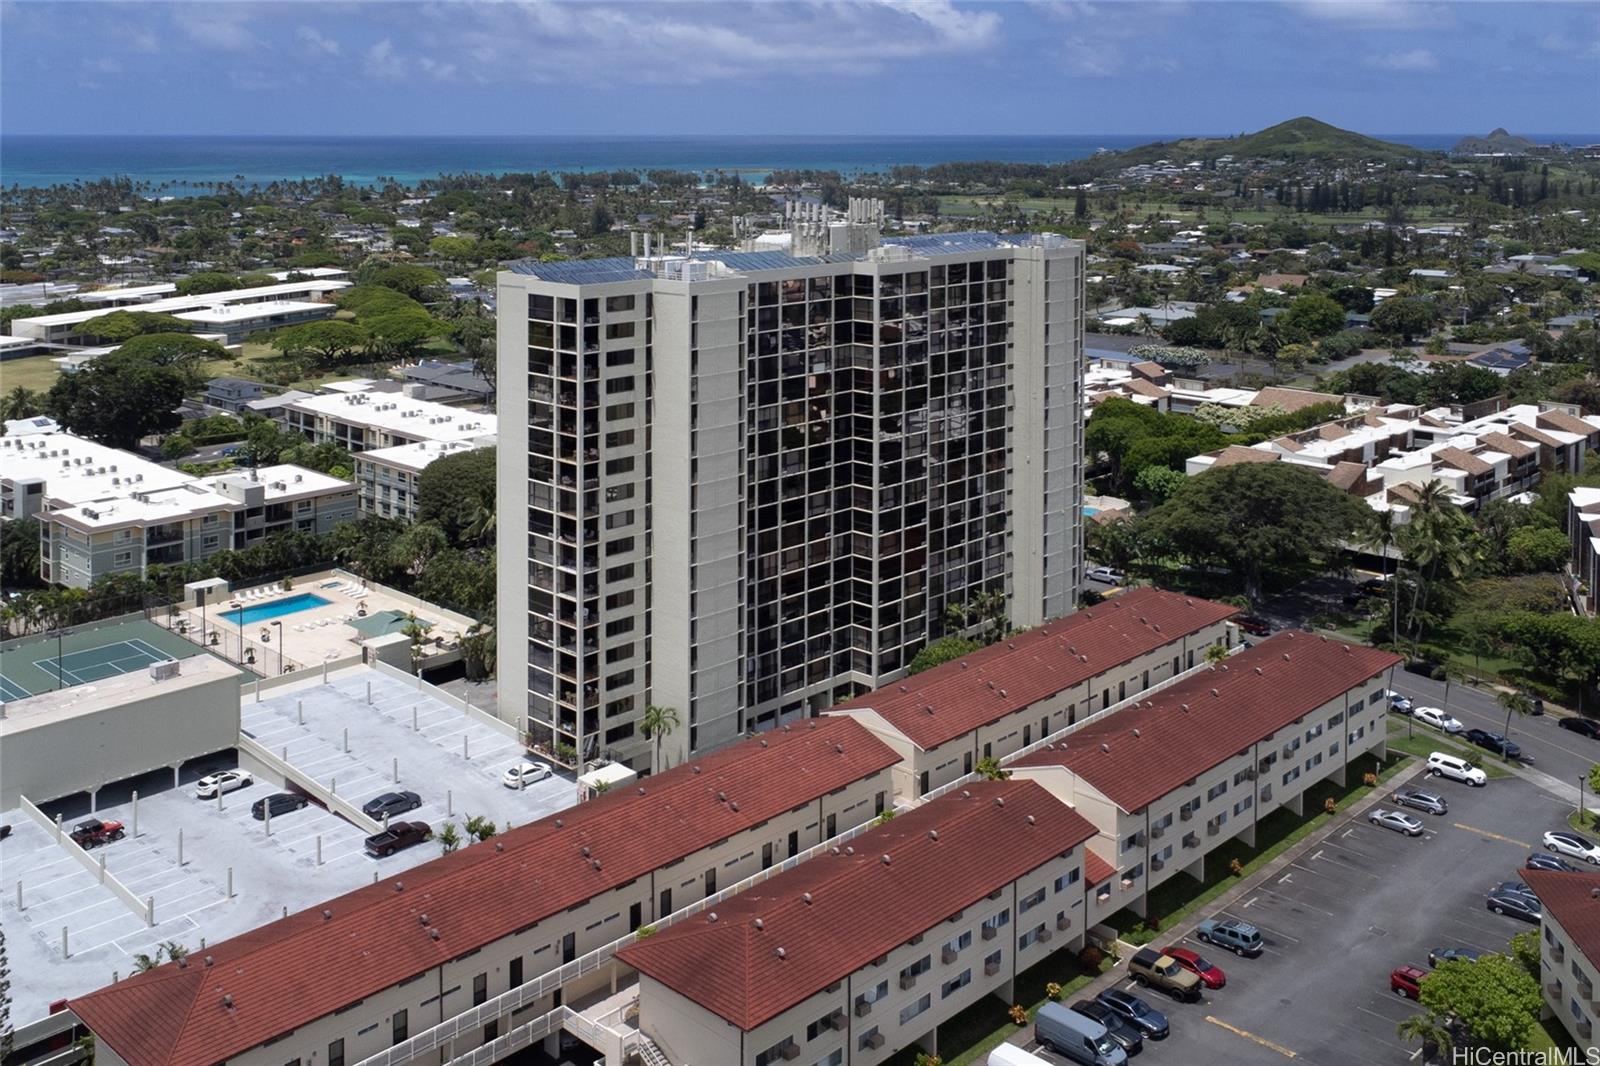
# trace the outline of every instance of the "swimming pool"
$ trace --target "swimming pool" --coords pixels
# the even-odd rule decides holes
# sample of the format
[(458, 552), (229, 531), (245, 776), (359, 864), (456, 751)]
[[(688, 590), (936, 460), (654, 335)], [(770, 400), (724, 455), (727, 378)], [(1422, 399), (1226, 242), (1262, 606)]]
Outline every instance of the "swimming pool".
[(325, 598), (311, 593), (303, 593), (293, 596), (253, 606), (245, 607), (223, 613), (222, 617), (240, 627), (327, 605), (332, 602)]

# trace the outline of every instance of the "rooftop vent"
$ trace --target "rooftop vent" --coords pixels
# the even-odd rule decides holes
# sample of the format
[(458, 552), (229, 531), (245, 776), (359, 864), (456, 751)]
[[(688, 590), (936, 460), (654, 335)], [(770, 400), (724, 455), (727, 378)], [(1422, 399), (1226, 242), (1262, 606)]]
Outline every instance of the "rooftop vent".
[(842, 754), (844, 750), (842, 743), (835, 743), (834, 748), (836, 753)]
[(1133, 728), (1132, 733), (1133, 737), (1138, 738), (1142, 735), (1138, 728)]
[(762, 738), (759, 743), (762, 748), (768, 748), (768, 743), (766, 739)]
[(764, 920), (757, 916), (752, 923), (755, 929), (760, 930), (764, 930)]
[(1254, 668), (1254, 674), (1258, 676), (1263, 676), (1263, 671), (1259, 666)]
[(1003, 797), (996, 797), (994, 801), (995, 806), (1003, 808), (1005, 804)]
[(727, 797), (725, 791), (717, 791), (716, 798), (718, 802), (726, 802)]
[(440, 933), (435, 927), (429, 930), (430, 939), (436, 941), (440, 939)]
[(557, 818), (554, 823), (555, 827), (559, 829), (563, 827), (564, 823), (563, 819)]
[(429, 919), (426, 913), (418, 915), (419, 924), (423, 926), (429, 925)]
[(504, 852), (504, 845), (502, 841), (495, 841), (495, 850), (498, 852)]
[(892, 860), (890, 854), (883, 854), (880, 858), (881, 863), (886, 866), (890, 865)]
[(925, 712), (931, 715), (935, 713), (935, 709), (933, 705), (929, 704), (924, 707)]
[(222, 1004), (225, 1009), (231, 1010), (234, 1005), (233, 997), (229, 994), (224, 994), (222, 998)]
[(214, 963), (214, 957), (208, 953), (203, 959), (204, 965), (207, 967), (211, 967)]
[(591, 860), (591, 866), (596, 871), (600, 871), (602, 867), (601, 861), (597, 858)]
[(642, 796), (646, 794), (646, 790), (644, 786), (640, 786), (637, 790), (637, 794)]
[(802, 895), (802, 902), (809, 905), (813, 902), (813, 898), (811, 892), (804, 892)]
[(904, 693), (908, 691), (906, 686), (903, 684), (899, 686), (899, 692)]
[(332, 911), (329, 909), (323, 909), (322, 914), (324, 920), (331, 920), (332, 916)]
[(781, 959), (786, 958), (786, 951), (781, 945), (775, 949), (775, 956)]
[(395, 891), (398, 893), (404, 891), (404, 885), (402, 881), (397, 881), (395, 884)]
[(1290, 657), (1288, 653), (1283, 653), (1282, 660), (1286, 662), (1290, 661)]
[(936, 842), (939, 838), (937, 829), (930, 829), (928, 833), (928, 838)]
[(1031, 814), (1025, 815), (1025, 820), (1026, 824), (1031, 825), (1035, 824), (1035, 817)]
[(701, 770), (700, 766), (696, 765), (692, 767), (692, 773), (696, 775), (700, 774)]
[(714, 910), (708, 913), (707, 918), (708, 922), (716, 922), (718, 919), (718, 915)]
[(991, 690), (994, 690), (996, 686), (993, 680), (989, 680), (986, 684), (987, 688)]
[(849, 856), (853, 856), (855, 853), (853, 845), (846, 845), (844, 851), (845, 855)]
[(739, 802), (735, 801), (729, 804), (730, 810), (737, 812), (740, 808), (738, 803)]
[(1109, 753), (1110, 749), (1108, 743), (1102, 743), (1100, 746), (1100, 750), (1104, 753)]

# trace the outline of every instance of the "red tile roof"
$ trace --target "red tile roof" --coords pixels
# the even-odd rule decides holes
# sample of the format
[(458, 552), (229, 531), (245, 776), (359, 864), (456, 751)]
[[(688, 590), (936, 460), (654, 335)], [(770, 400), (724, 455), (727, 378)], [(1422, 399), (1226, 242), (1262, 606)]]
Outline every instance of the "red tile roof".
[(1535, 420), (1538, 425), (1587, 437), (1600, 432), (1600, 428), (1583, 419), (1560, 410), (1547, 410), (1539, 413)]
[(1279, 461), (1281, 457), (1277, 452), (1240, 445), (1230, 445), (1215, 454), (1212, 468), (1217, 469), (1242, 463), (1269, 463)]
[(1065, 740), (1007, 764), (1014, 770), (1034, 766), (1061, 766), (1071, 770), (1125, 811), (1135, 812), (1267, 736), (1403, 661), (1392, 653), (1306, 633), (1284, 632), (1231, 657), (1227, 662), (1163, 690), (1146, 700), (1084, 725)]
[(843, 704), (834, 710), (872, 709), (921, 749), (927, 751), (1113, 668), (1237, 614), (1236, 607), (1145, 587), (1131, 590), (1104, 603), (1051, 622), (964, 657), (891, 684)]
[(1554, 918), (1571, 938), (1576, 949), (1588, 958), (1592, 965), (1600, 965), (1600, 894), (1600, 874), (1585, 872), (1576, 873), (1545, 870), (1520, 870), (1520, 874), (1539, 899), (1546, 915)]
[(197, 950), (184, 969), (171, 963), (73, 1000), (70, 1008), (130, 1066), (209, 1066), (444, 963), (889, 766), (897, 761), (893, 751), (852, 720), (822, 718), (735, 744), (643, 781), (638, 788), (622, 789), (496, 837), (503, 850), (483, 845), (469, 847), (205, 949), (211, 967)]
[(1333, 394), (1276, 386), (1268, 386), (1258, 391), (1256, 395), (1251, 401), (1252, 406), (1262, 407), (1275, 406), (1291, 413), (1320, 404), (1340, 402), (1344, 399), (1341, 394)]
[(1471, 475), (1479, 475), (1493, 473), (1494, 466), (1474, 455), (1456, 447), (1444, 447), (1436, 450), (1433, 454), (1437, 460)]
[(1084, 878), (1086, 885), (1092, 886), (1101, 883), (1116, 873), (1116, 868), (1096, 854), (1091, 850), (1085, 849), (1085, 869)]
[[(620, 952), (618, 958), (748, 1032), (820, 991), (1095, 835), (1091, 823), (1032, 781), (979, 781), (900, 816), (852, 842), (853, 853), (820, 856), (716, 906), (715, 912), (673, 926)], [(931, 953), (940, 950), (935, 936), (926, 945)]]

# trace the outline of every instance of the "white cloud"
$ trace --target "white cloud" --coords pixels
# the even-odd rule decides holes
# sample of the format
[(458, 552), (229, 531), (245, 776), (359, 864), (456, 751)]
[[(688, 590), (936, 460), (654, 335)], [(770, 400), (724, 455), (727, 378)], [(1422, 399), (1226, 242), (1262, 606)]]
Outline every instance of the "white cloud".
[(307, 54), (314, 55), (338, 56), (341, 52), (341, 47), (338, 41), (323, 34), (313, 27), (303, 24), (296, 27), (295, 35), (298, 40), (304, 44)]
[(1383, 69), (1404, 72), (1434, 71), (1439, 66), (1437, 57), (1429, 49), (1414, 49), (1412, 50), (1380, 54), (1371, 59), (1371, 65)]
[(368, 74), (377, 78), (396, 80), (404, 76), (405, 62), (395, 52), (392, 40), (387, 37), (367, 48), (364, 59), (364, 67)]
[(1170, 71), (1179, 68), (1174, 55), (1152, 45), (1158, 33), (1190, 10), (1187, 4), (1170, 2), (1150, 3), (1092, 3), (1081, 0), (1035, 0), (1032, 6), (1053, 20), (1067, 24), (1068, 28), (1058, 47), (1064, 72), (1073, 77), (1109, 77), (1126, 72), (1132, 60), (1141, 71)]
[(1439, 26), (1453, 22), (1454, 16), (1446, 5), (1415, 0), (1293, 0), (1292, 7), (1311, 18), (1358, 28), (1400, 29)]
[(448, 81), (453, 80), (457, 72), (457, 65), (453, 63), (441, 62), (425, 56), (418, 59), (418, 64), (423, 73), (436, 81)]
[(172, 16), (183, 33), (196, 43), (208, 48), (225, 51), (245, 51), (264, 47), (247, 26), (254, 14), (253, 10), (243, 5), (214, 3), (205, 5), (191, 4), (178, 4), (171, 7)]

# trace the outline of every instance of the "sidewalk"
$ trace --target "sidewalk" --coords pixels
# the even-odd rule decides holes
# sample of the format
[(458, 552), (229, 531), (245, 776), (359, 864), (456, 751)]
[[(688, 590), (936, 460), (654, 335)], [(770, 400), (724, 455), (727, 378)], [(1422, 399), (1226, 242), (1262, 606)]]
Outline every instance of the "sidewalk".
[[(1414, 765), (1385, 781), (1320, 829), (1299, 841), (1254, 873), (1212, 901), (1203, 909), (1206, 913), (1195, 913), (1178, 925), (1162, 930), (1161, 941), (1172, 944), (1191, 934), (1201, 920), (1223, 910), (1255, 891), (1265, 882), (1279, 875), (1292, 863), (1321, 844), (1337, 830), (1362, 817), (1368, 809), (1384, 801), (1388, 794), (1425, 771), (1425, 763), (1418, 759)], [(1076, 992), (1074, 998), (1092, 998), (1100, 992), (1118, 985), (1128, 979), (1125, 967), (1120, 961), (1116, 966)], [(1007, 1042), (1026, 1047), (1034, 1042), (1034, 1027), (1031, 1022), (1008, 1038)], [(1124, 959), (1130, 954), (1124, 945)]]

